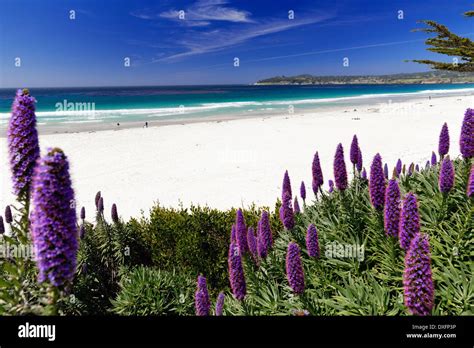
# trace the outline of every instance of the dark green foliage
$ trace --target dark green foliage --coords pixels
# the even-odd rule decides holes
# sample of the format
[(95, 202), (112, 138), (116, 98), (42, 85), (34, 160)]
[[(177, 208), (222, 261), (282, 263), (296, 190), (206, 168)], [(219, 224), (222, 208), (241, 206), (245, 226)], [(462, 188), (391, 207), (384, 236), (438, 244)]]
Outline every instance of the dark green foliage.
[(78, 255), (78, 263), (77, 272), (72, 291), (73, 296), (62, 302), (63, 310), (69, 314), (106, 314), (111, 306), (110, 302), (116, 295), (119, 289), (120, 274), (130, 267), (141, 265), (151, 265), (150, 251), (145, 245), (133, 222), (126, 224), (120, 221), (116, 223), (108, 223), (102, 214), (97, 214), (95, 226), (86, 222), (84, 238), (80, 242), (80, 249)]
[[(230, 238), (231, 226), (235, 222), (236, 210), (221, 211), (207, 207), (192, 206), (188, 209), (183, 208), (175, 209), (162, 207), (158, 205), (151, 209), (149, 218), (143, 218), (139, 221), (132, 220), (130, 224), (137, 230), (152, 255), (152, 264), (160, 269), (169, 270), (176, 268), (187, 271), (196, 276), (201, 273), (206, 276), (210, 288), (218, 291), (228, 287), (227, 256)], [(256, 227), (261, 211), (254, 206), (244, 210), (245, 219), (248, 226)], [(276, 214), (272, 214), (270, 219), (274, 232), (282, 227)]]
[[(249, 260), (244, 261), (248, 295), (242, 303), (227, 296), (224, 313), (228, 315), (292, 315), (305, 310), (314, 315), (404, 315), (408, 314), (403, 302), (403, 290), (402, 277), (404, 266), (404, 253), (399, 246), (398, 239), (386, 236), (383, 227), (383, 213), (375, 211), (370, 204), (366, 182), (355, 179), (344, 193), (326, 194), (313, 204), (309, 204), (297, 219), (295, 228), (291, 231), (281, 231), (275, 243), (275, 247), (258, 268)], [(438, 165), (409, 177), (402, 176), (400, 187), (403, 195), (410, 190), (418, 195), (422, 231), (430, 236), (433, 275), (435, 284), (435, 315), (472, 315), (474, 299), (474, 281), (472, 263), (474, 246), (473, 203), (466, 195), (467, 173), (470, 163), (455, 160), (456, 179), (454, 188), (446, 198), (438, 190)], [(306, 280), (306, 288), (303, 296), (293, 296), (285, 274), (285, 254), (289, 241), (296, 241), (301, 247)], [(305, 248), (304, 237), (307, 227), (312, 222), (318, 229), (321, 252), (320, 259), (310, 259)], [(357, 259), (358, 252), (350, 257), (331, 257), (328, 253), (334, 242), (344, 245), (364, 246), (364, 258)]]
[(19, 207), (11, 206), (15, 213), (15, 218), (12, 224), (9, 224), (11, 231), (10, 237), (5, 234), (0, 235), (0, 246), (1, 250), (0, 267), (0, 315), (35, 315), (50, 314), (51, 308), (47, 302), (47, 290), (44, 285), (38, 284), (37, 279), (38, 272), (33, 258), (33, 250), (29, 235), (27, 232), (28, 221), (25, 217), (29, 212), (29, 200), (23, 197), (19, 199), (18, 203)]
[[(427, 39), (425, 43), (429, 46), (428, 50), (437, 53), (455, 57), (460, 57), (460, 62), (453, 64), (453, 62), (441, 62), (430, 60), (412, 60), (415, 62), (429, 65), (434, 69), (455, 71), (462, 72), (474, 72), (474, 42), (468, 38), (459, 36), (451, 32), (447, 27), (432, 20), (425, 20), (420, 21), (428, 26), (414, 31), (422, 31), (430, 34), (434, 32), (437, 36)], [(470, 11), (464, 14), (468, 17), (472, 17), (474, 12)]]
[(182, 272), (166, 271), (143, 267), (138, 267), (122, 277), (120, 284), (121, 290), (116, 298), (113, 302), (113, 313), (123, 315), (194, 315), (194, 292), (196, 287), (195, 280), (190, 276)]

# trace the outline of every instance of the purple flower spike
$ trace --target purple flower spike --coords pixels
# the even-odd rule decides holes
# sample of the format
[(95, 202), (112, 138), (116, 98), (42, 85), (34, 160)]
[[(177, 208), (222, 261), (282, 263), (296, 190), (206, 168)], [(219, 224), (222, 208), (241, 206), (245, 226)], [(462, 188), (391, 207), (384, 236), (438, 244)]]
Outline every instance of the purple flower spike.
[(469, 179), (467, 189), (467, 196), (470, 197), (474, 197), (474, 163), (471, 167)]
[(386, 234), (389, 236), (397, 237), (399, 232), (400, 205), (401, 200), (401, 196), (399, 187), (398, 183), (396, 179), (389, 180), (385, 195), (384, 214), (384, 226)]
[(237, 243), (236, 226), (237, 225), (233, 224), (231, 230), (231, 242), (235, 242)]
[(334, 184), (333, 180), (329, 180), (328, 183), (329, 187), (329, 191), (327, 192), (332, 193), (334, 190)]
[(362, 153), (359, 147), (358, 158), (356, 165), (356, 168), (359, 173), (361, 172), (363, 164), (363, 160)]
[(428, 170), (430, 167), (430, 161), (428, 161), (430, 160), (426, 161), (425, 168), (425, 170)]
[(84, 224), (81, 224), (79, 231), (79, 235), (81, 240), (84, 238), (85, 232), (85, 228)]
[(294, 226), (295, 222), (294, 221), (294, 214), (292, 206), (291, 197), (287, 191), (286, 193), (279, 211), (280, 215), (280, 219), (282, 223), (286, 229), (291, 230)]
[(411, 314), (421, 316), (430, 315), (434, 304), (434, 286), (432, 277), (431, 264), (430, 247), (427, 234), (419, 233), (413, 238), (405, 258), (405, 268), (403, 276), (404, 292), (404, 301)]
[(243, 256), (248, 250), (247, 233), (247, 229), (244, 218), (243, 213), (241, 209), (238, 209), (237, 213), (236, 214), (236, 220), (235, 224), (236, 228), (236, 237), (238, 246), (241, 253)]
[(385, 179), (387, 179), (388, 181), (389, 173), (388, 166), (386, 162), (384, 165), (384, 175)]
[(8, 225), (9, 224), (13, 222), (13, 218), (10, 206), (8, 204), (5, 209), (5, 221)]
[(306, 199), (306, 190), (304, 182), (302, 180), (300, 188), (300, 195), (303, 201), (303, 203)]
[(415, 171), (418, 172), (420, 171), (419, 165), (417, 163), (415, 166)]
[(437, 164), (437, 158), (435, 153), (433, 150), (431, 158), (431, 165), (434, 166)]
[(78, 248), (77, 235), (76, 214), (74, 202), (74, 192), (71, 185), (68, 160), (62, 150), (56, 148), (48, 150), (47, 154), (38, 161), (32, 181), (32, 198), (33, 208), (31, 216), (31, 232), (39, 274), (38, 278), (39, 282), (49, 281), (53, 285), (59, 287), (64, 286), (73, 279), (76, 268), (76, 257)]
[(297, 197), (295, 197), (294, 202), (294, 212), (297, 213), (301, 213), (300, 207), (299, 204)]
[(356, 165), (359, 159), (359, 149), (358, 140), (356, 135), (354, 135), (353, 138), (350, 149), (350, 160), (353, 165)]
[(207, 286), (206, 278), (200, 275), (197, 281), (197, 289), (195, 295), (195, 307), (197, 316), (208, 316), (209, 314), (211, 304), (208, 291)]
[(367, 180), (367, 173), (365, 168), (362, 170), (361, 177), (363, 180)]
[(291, 183), (290, 180), (289, 176), (288, 171), (285, 171), (282, 187), (282, 200), (283, 202), (286, 192), (288, 192), (290, 197), (292, 197)]
[(374, 157), (371, 167), (370, 172), (369, 189), (371, 201), (372, 204), (375, 209), (379, 210), (383, 209), (385, 197), (385, 179), (382, 167), (382, 160), (380, 154), (377, 153)]
[(395, 166), (397, 177), (401, 176), (400, 175), (402, 170), (402, 163), (401, 159), (398, 159), (398, 160), (396, 164), (396, 168)]
[(239, 301), (243, 300), (246, 294), (246, 285), (245, 278), (242, 265), (241, 255), (238, 247), (236, 243), (231, 243), (229, 248), (228, 263), (230, 284), (234, 297)]
[(97, 210), (99, 206), (99, 202), (101, 197), (101, 191), (99, 191), (96, 194), (95, 199), (95, 203)]
[(85, 208), (86, 207), (82, 207), (80, 213), (80, 218), (83, 220), (85, 220), (86, 215)]
[(420, 220), (416, 196), (413, 193), (409, 192), (405, 197), (403, 201), (402, 208), (400, 215), (399, 235), (400, 245), (402, 249), (407, 251), (413, 238), (415, 236), (420, 232)]
[(0, 218), (0, 235), (4, 234), (5, 233), (5, 229), (3, 217), (1, 215)]
[(344, 154), (343, 147), (340, 142), (337, 147), (336, 153), (334, 159), (334, 166), (333, 164), (335, 183), (338, 190), (343, 191), (346, 189), (348, 184), (346, 167), (344, 159)]
[(408, 170), (408, 176), (411, 176), (413, 173), (415, 169), (415, 167), (414, 163), (411, 163)]
[(220, 292), (217, 298), (215, 312), (215, 316), (222, 316), (223, 314), (223, 309), (225, 297), (225, 294), (222, 292)]
[(267, 255), (269, 250), (273, 244), (271, 227), (270, 226), (269, 215), (267, 211), (262, 211), (261, 217), (259, 221), (258, 228), (258, 234), (257, 241), (258, 253), (260, 258), (265, 258)]
[(288, 246), (286, 258), (286, 270), (288, 282), (294, 293), (298, 295), (303, 293), (305, 285), (304, 274), (302, 263), (300, 255), (300, 249), (298, 245), (294, 242), (290, 242)]
[(448, 123), (444, 123), (441, 130), (439, 138), (438, 152), (440, 156), (440, 157), (444, 157), (449, 151), (450, 141), (449, 132), (447, 124)]
[(31, 182), (36, 162), (40, 155), (38, 136), (36, 128), (36, 122), (35, 107), (36, 99), (29, 95), (28, 89), (18, 90), (12, 106), (12, 112), (7, 131), (10, 165), (12, 174), (13, 188), (14, 193), (23, 200), (28, 197)]
[(312, 188), (315, 195), (317, 195), (318, 189), (322, 186), (324, 182), (323, 180), (323, 176), (320, 163), (319, 156), (318, 152), (316, 152), (313, 159), (312, 168), (312, 174), (313, 178), (312, 183)]
[(460, 151), (462, 155), (465, 159), (474, 157), (474, 109), (468, 108), (465, 113), (462, 125), (460, 137)]
[(248, 230), (247, 235), (248, 249), (250, 252), (255, 261), (259, 260), (258, 259), (258, 256), (257, 241), (255, 236), (254, 229), (251, 227), (249, 227)]
[(449, 156), (446, 156), (441, 163), (440, 173), (439, 178), (439, 188), (442, 193), (447, 193), (453, 188), (454, 184), (454, 178), (455, 176), (454, 167), (451, 160), (450, 161)]
[(100, 197), (99, 199), (97, 209), (98, 207), (98, 212), (102, 214), (104, 210), (104, 201), (103, 197)]
[(117, 207), (115, 203), (114, 203), (111, 208), (111, 216), (112, 220), (114, 223), (118, 223), (119, 221), (119, 215), (118, 217)]
[(318, 235), (316, 227), (312, 224), (310, 224), (307, 231), (306, 238), (306, 246), (308, 253), (309, 256), (312, 257), (319, 258), (320, 254), (319, 244), (318, 239)]

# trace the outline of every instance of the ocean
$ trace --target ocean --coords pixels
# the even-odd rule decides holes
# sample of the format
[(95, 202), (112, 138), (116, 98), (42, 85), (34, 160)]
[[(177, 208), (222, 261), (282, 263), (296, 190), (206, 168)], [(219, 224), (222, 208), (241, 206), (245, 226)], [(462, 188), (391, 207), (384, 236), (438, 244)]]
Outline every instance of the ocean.
[[(474, 92), (474, 84), (429, 84), (418, 85), (342, 85), (306, 86), (265, 86), (243, 85), (206, 86), (129, 87), (51, 88), (33, 88), (29, 91), (37, 100), (37, 118), (40, 125), (72, 125), (79, 123), (115, 123), (164, 121), (171, 120), (187, 120), (207, 118), (246, 117), (269, 114), (285, 114), (328, 106), (343, 105), (353, 106), (366, 102), (370, 99), (389, 99), (410, 96), (433, 96), (449, 93)], [(0, 127), (5, 127), (9, 119), (11, 106), (15, 93), (15, 89), (0, 89)]]

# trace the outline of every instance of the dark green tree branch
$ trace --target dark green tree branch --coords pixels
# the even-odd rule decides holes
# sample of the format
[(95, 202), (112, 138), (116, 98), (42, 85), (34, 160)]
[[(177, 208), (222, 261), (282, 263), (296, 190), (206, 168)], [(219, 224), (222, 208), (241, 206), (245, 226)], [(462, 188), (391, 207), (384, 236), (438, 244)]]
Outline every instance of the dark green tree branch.
[[(432, 20), (424, 20), (419, 22), (424, 23), (427, 27), (413, 30), (436, 34), (436, 36), (429, 38), (425, 41), (426, 45), (430, 46), (427, 50), (437, 53), (459, 58), (450, 62), (441, 62), (423, 59), (424, 60), (412, 60), (413, 62), (430, 65), (432, 69), (442, 70), (446, 70), (462, 72), (474, 72), (474, 42), (468, 38), (459, 36), (451, 32), (447, 27)], [(464, 13), (465, 16), (470, 17), (474, 17), (474, 11), (469, 11)]]

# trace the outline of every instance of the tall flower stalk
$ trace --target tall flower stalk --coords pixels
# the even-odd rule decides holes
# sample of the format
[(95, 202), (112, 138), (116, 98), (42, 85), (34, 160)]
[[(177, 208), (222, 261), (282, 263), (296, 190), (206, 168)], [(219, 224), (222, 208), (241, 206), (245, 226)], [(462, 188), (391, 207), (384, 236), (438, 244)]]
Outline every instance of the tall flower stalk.
[(344, 157), (344, 152), (343, 147), (340, 142), (337, 147), (334, 159), (333, 167), (334, 171), (334, 176), (336, 187), (339, 191), (344, 191), (347, 187), (348, 183), (346, 167)]
[(454, 182), (455, 176), (454, 167), (452, 162), (449, 157), (444, 158), (441, 164), (439, 178), (439, 187), (440, 191), (444, 194), (448, 194), (454, 186)]
[(441, 161), (444, 157), (444, 156), (448, 154), (450, 145), (450, 141), (449, 132), (448, 128), (447, 123), (444, 123), (441, 130), (439, 138), (438, 151)]
[(411, 314), (421, 316), (430, 315), (434, 304), (434, 286), (432, 277), (430, 248), (427, 234), (420, 233), (415, 236), (411, 242), (405, 258), (405, 268), (403, 276), (404, 294), (404, 302)]
[(434, 151), (432, 151), (431, 160), (431, 165), (434, 166), (437, 164), (437, 159), (436, 155)]
[(463, 157), (467, 159), (474, 157), (474, 109), (468, 108), (465, 113), (461, 129), (460, 139), (459, 141), (460, 147), (460, 151)]
[(351, 143), (350, 152), (350, 160), (353, 165), (354, 175), (355, 177), (356, 172), (356, 168), (359, 158), (359, 149), (358, 140), (356, 135), (354, 135)]
[(286, 268), (287, 278), (290, 286), (294, 293), (298, 295), (303, 294), (305, 286), (304, 273), (300, 253), (300, 249), (298, 245), (294, 242), (290, 242), (288, 246), (286, 258)]
[(238, 246), (242, 255), (243, 255), (248, 251), (247, 230), (243, 213), (241, 209), (238, 209), (236, 213), (236, 219), (235, 226), (236, 238)]
[(319, 156), (318, 152), (316, 152), (313, 159), (312, 166), (312, 188), (315, 195), (316, 197), (318, 192), (318, 191), (323, 184), (324, 183), (323, 176), (321, 168)]
[(233, 295), (237, 300), (241, 301), (245, 298), (246, 294), (246, 283), (242, 264), (242, 260), (238, 245), (234, 242), (230, 244), (228, 258), (229, 279)]
[(381, 155), (377, 153), (374, 157), (370, 170), (369, 189), (370, 196), (371, 202), (373, 206), (376, 210), (382, 210), (384, 205), (385, 195), (385, 178), (384, 173), (382, 167), (382, 160)]
[(399, 177), (401, 173), (402, 169), (402, 163), (401, 159), (398, 159), (398, 160), (396, 164), (395, 171), (396, 169), (396, 176)]
[(270, 226), (269, 213), (265, 210), (261, 212), (261, 217), (258, 224), (257, 238), (257, 242), (258, 254), (260, 258), (264, 258), (268, 255), (268, 251), (269, 251), (273, 243), (271, 227)]
[(69, 164), (67, 158), (62, 150), (55, 148), (48, 150), (47, 154), (38, 161), (32, 181), (32, 198), (33, 208), (31, 216), (31, 232), (35, 253), (36, 262), (39, 270), (38, 281), (50, 283), (53, 302), (57, 299), (58, 291), (62, 289), (72, 281), (76, 267), (76, 257), (78, 249), (76, 215), (73, 190), (69, 173)]
[(318, 258), (320, 255), (320, 251), (318, 237), (318, 233), (316, 227), (312, 224), (310, 224), (307, 230), (306, 239), (306, 246), (308, 253), (310, 257)]
[(301, 213), (301, 211), (297, 197), (295, 195), (294, 204), (294, 212), (297, 214)]
[(220, 292), (217, 298), (215, 310), (215, 316), (222, 316), (223, 314), (223, 309), (224, 305), (225, 295), (223, 292)]
[(252, 257), (257, 264), (258, 261), (258, 251), (257, 242), (254, 230), (252, 227), (249, 227), (248, 229), (247, 236), (248, 248)]
[(386, 190), (385, 196), (384, 213), (384, 227), (385, 231), (388, 236), (398, 237), (399, 229), (400, 207), (401, 196), (399, 186), (397, 181), (394, 177), (393, 179), (389, 180)]
[(400, 245), (402, 249), (407, 250), (409, 247), (412, 240), (420, 231), (420, 219), (418, 209), (417, 198), (412, 192), (408, 192), (403, 201), (402, 207), (400, 215), (399, 235)]
[(209, 314), (211, 304), (207, 286), (206, 278), (199, 274), (197, 282), (197, 289), (195, 295), (195, 307), (197, 316), (208, 316)]
[(27, 242), (26, 232), (29, 226), (28, 218), (30, 209), (30, 195), (31, 183), (35, 167), (40, 154), (38, 135), (36, 125), (35, 105), (36, 101), (29, 93), (28, 89), (25, 89), (17, 91), (12, 107), (12, 111), (7, 130), (7, 138), (9, 159), (13, 185), (13, 191), (21, 205), (20, 227), (18, 230), (18, 236), (22, 242)]
[(303, 204), (305, 204), (306, 196), (306, 188), (304, 182), (305, 181), (302, 181), (300, 187), (300, 195), (303, 201)]
[(279, 212), (280, 219), (282, 223), (287, 230), (292, 230), (295, 224), (294, 213), (293, 209), (291, 197), (288, 192), (285, 192), (283, 200)]
[(30, 187), (35, 165), (40, 154), (38, 136), (36, 125), (35, 105), (36, 101), (29, 93), (27, 89), (18, 90), (12, 106), (12, 112), (7, 131), (10, 165), (12, 174), (13, 188), (14, 192), (21, 201), (28, 200)]

